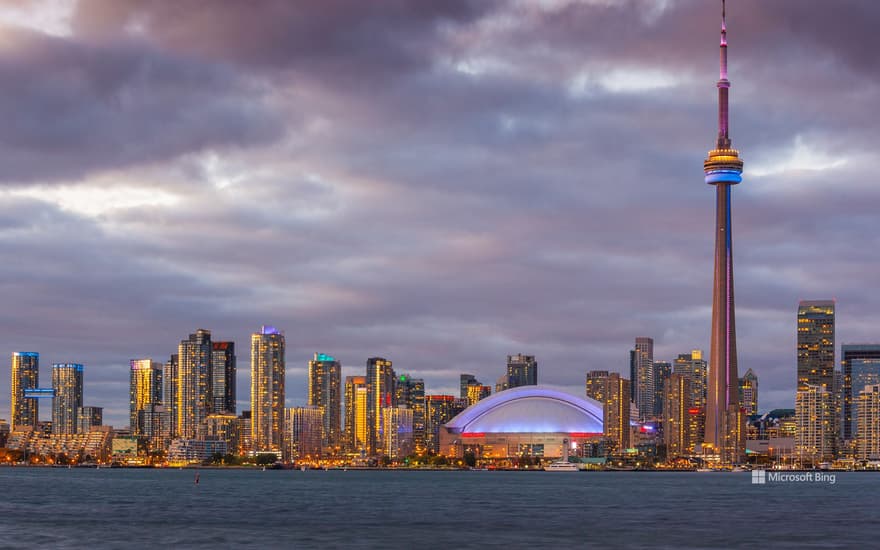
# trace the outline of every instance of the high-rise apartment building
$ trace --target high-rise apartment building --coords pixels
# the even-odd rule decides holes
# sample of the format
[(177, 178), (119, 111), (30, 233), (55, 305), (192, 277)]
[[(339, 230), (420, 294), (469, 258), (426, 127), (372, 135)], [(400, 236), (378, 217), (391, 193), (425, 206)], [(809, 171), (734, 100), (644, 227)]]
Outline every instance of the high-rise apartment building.
[(387, 457), (393, 460), (400, 460), (412, 454), (414, 450), (413, 417), (413, 411), (403, 406), (387, 407), (382, 410), (383, 416), (383, 423), (385, 427), (383, 447)]
[(344, 425), (345, 435), (345, 448), (348, 453), (358, 453), (368, 448), (369, 443), (368, 439), (367, 404), (367, 384), (365, 376), (346, 376), (345, 381), (345, 421)]
[(616, 454), (621, 454), (630, 446), (631, 436), (630, 420), (631, 414), (631, 381), (621, 377), (618, 373), (610, 373), (605, 380), (605, 386), (602, 391), (604, 395), (603, 413), (604, 436), (611, 441), (611, 451)]
[(188, 339), (181, 341), (178, 348), (177, 386), (175, 398), (177, 403), (176, 411), (177, 417), (175, 423), (179, 438), (196, 439), (204, 436), (204, 423), (213, 406), (212, 389), (212, 349), (211, 332), (200, 328), (194, 333), (189, 335)]
[(856, 451), (856, 458), (863, 460), (869, 460), (873, 461), (880, 460), (880, 383), (867, 386), (859, 392), (856, 404), (857, 412)]
[(832, 393), (834, 386), (833, 382), (835, 362), (835, 302), (830, 299), (820, 301), (801, 301), (798, 308), (797, 319), (797, 389), (804, 389), (807, 385), (820, 386)]
[(320, 458), (322, 454), (323, 422), (323, 414), (320, 407), (308, 406), (289, 408), (285, 409), (284, 423), (287, 433), (285, 438), (286, 444), (286, 450), (285, 455), (288, 460), (307, 460)]
[(538, 381), (538, 374), (537, 376), (538, 365), (535, 356), (518, 354), (507, 356), (507, 385), (506, 389), (529, 385), (537, 385)]
[(635, 349), (630, 352), (630, 370), (632, 385), (632, 400), (639, 412), (639, 419), (643, 421), (650, 419), (654, 415), (655, 383), (653, 363), (653, 339), (646, 337), (636, 337), (635, 342)]
[(585, 390), (586, 396), (599, 402), (604, 404), (605, 400), (606, 380), (609, 376), (609, 371), (601, 370), (588, 371), (586, 377)]
[(468, 389), (470, 385), (480, 385), (475, 376), (471, 374), (462, 373), (460, 376), (460, 398), (468, 398)]
[[(469, 404), (472, 405), (490, 395), (491, 393), (491, 386), (484, 385), (477, 380), (472, 374), (460, 374), (460, 398), (467, 399)], [(504, 378), (506, 379), (506, 374)]]
[(87, 406), (82, 406), (78, 412), (78, 420), (77, 433), (86, 433), (91, 432), (92, 428), (101, 427), (103, 423), (103, 407)]
[(270, 326), (263, 326), (260, 332), (252, 334), (251, 343), (251, 432), (253, 451), (257, 453), (264, 452), (272, 452), (279, 453), (283, 451), (285, 403), (285, 338), (281, 332)]
[(382, 409), (395, 406), (395, 375), (391, 361), (378, 357), (374, 357), (367, 360), (366, 373), (368, 392), (368, 403), (369, 447), (367, 451), (371, 454), (384, 454), (385, 429)]
[(880, 384), (880, 344), (844, 344), (841, 348), (841, 355), (842, 385), (841, 389), (842, 423), (842, 438), (846, 441), (851, 441), (856, 435), (857, 414), (858, 410), (856, 406), (860, 392), (870, 385)]
[(10, 430), (18, 430), (36, 427), (39, 420), (39, 413), (38, 400), (25, 397), (25, 391), (38, 388), (39, 378), (39, 354), (35, 352), (13, 352), (11, 363), (11, 407)]
[(809, 384), (797, 391), (795, 413), (797, 430), (796, 432), (795, 449), (801, 464), (806, 467), (817, 466), (821, 463), (829, 461), (833, 458), (836, 431), (834, 427), (835, 422), (833, 393), (822, 386)]
[(234, 341), (214, 341), (212, 345), (212, 359), (211, 363), (212, 373), (212, 398), (213, 402), (211, 412), (218, 414), (235, 415), (237, 406), (236, 399), (236, 358)]
[(664, 382), (664, 396), (663, 400), (664, 408), (662, 417), (663, 421), (662, 429), (667, 451), (667, 455), (669, 459), (691, 455), (694, 450), (694, 445), (690, 438), (693, 434), (691, 427), (693, 421), (691, 411), (693, 407), (691, 382), (689, 378), (681, 374), (671, 374)]
[(409, 410), (411, 418), (411, 452), (421, 455), (426, 451), (426, 411), (425, 388), (424, 380), (411, 377), (405, 374), (397, 377), (396, 386), (396, 400), (398, 407), (404, 407)]
[(691, 382), (693, 407), (705, 407), (707, 396), (707, 380), (708, 370), (706, 360), (704, 359), (702, 350), (696, 349), (687, 354), (679, 354), (674, 362), (673, 369), (673, 373), (682, 375), (688, 378)]
[(331, 356), (321, 353), (315, 353), (312, 360), (308, 364), (308, 405), (321, 408), (323, 419), (322, 445), (325, 453), (335, 454), (339, 452), (342, 442), (342, 429), (341, 416), (342, 412), (341, 387), (341, 363)]
[(457, 398), (452, 395), (428, 395), (426, 398), (426, 446), (429, 453), (436, 454), (440, 452), (440, 428), (451, 420), (467, 407), (467, 400), (462, 398)]
[(758, 379), (755, 373), (750, 368), (740, 380), (739, 388), (740, 396), (740, 405), (746, 415), (750, 416), (758, 414)]
[(152, 434), (146, 433), (144, 425), (145, 421), (143, 411), (150, 410), (153, 406), (162, 405), (162, 378), (163, 372), (161, 364), (150, 359), (132, 359), (130, 363), (130, 431), (133, 436), (146, 437)]
[(55, 395), (53, 401), (52, 434), (77, 434), (79, 413), (83, 404), (83, 365), (72, 363), (58, 363), (53, 365), (52, 376), (52, 384)]
[(179, 436), (178, 419), (179, 419), (177, 394), (179, 381), (178, 377), (179, 369), (179, 354), (172, 354), (163, 367), (163, 409), (168, 416), (168, 432), (169, 437), (174, 438)]
[(670, 362), (666, 361), (653, 361), (654, 393), (654, 409), (653, 413), (654, 417), (658, 418), (662, 417), (664, 409), (664, 395), (665, 382), (672, 372), (672, 366)]

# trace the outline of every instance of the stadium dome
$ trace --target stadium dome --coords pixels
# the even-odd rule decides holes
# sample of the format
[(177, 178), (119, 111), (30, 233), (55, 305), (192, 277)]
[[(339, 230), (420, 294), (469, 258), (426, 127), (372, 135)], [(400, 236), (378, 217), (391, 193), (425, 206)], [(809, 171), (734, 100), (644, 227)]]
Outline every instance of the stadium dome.
[(453, 434), (532, 433), (564, 433), (601, 434), (603, 430), (603, 407), (599, 402), (589, 398), (583, 398), (545, 387), (530, 385), (515, 388), (499, 392), (484, 399), (469, 407), (444, 426), (448, 433)]

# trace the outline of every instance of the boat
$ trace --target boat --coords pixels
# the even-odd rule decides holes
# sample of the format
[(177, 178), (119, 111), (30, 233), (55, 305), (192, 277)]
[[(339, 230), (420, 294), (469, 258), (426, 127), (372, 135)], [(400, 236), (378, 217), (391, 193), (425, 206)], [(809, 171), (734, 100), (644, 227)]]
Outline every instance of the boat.
[(544, 471), (551, 472), (575, 472), (579, 471), (578, 464), (567, 461), (559, 460), (560, 461), (555, 461), (549, 464), (544, 467)]
[(718, 471), (717, 470), (710, 468), (697, 468), (696, 471), (697, 472), (705, 473)]
[(579, 471), (578, 463), (573, 463), (568, 460), (569, 456), (569, 441), (566, 437), (562, 442), (562, 450), (563, 454), (561, 459), (553, 462), (545, 466), (543, 471), (552, 472), (575, 472)]

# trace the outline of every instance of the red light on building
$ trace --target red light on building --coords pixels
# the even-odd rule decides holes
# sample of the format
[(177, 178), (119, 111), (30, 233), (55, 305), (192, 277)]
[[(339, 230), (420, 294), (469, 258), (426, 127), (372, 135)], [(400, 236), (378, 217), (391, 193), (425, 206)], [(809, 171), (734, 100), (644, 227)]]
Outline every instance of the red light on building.
[(603, 434), (600, 432), (572, 432), (568, 435), (573, 438), (585, 438), (602, 436)]
[(464, 438), (475, 438), (484, 437), (486, 433), (478, 432), (467, 432), (460, 435)]
[(690, 408), (688, 409), (688, 413), (692, 415), (697, 415), (701, 413), (702, 411), (702, 409), (697, 407), (695, 408)]

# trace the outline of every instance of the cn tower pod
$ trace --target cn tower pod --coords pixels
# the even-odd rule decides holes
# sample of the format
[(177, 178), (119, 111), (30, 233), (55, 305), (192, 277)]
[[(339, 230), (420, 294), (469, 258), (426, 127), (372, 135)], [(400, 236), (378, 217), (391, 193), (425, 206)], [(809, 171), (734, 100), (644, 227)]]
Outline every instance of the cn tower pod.
[(732, 184), (740, 183), (742, 179), (743, 162), (737, 150), (727, 148), (725, 149), (716, 149), (709, 151), (708, 156), (704, 162), (705, 183), (714, 185), (719, 183)]

